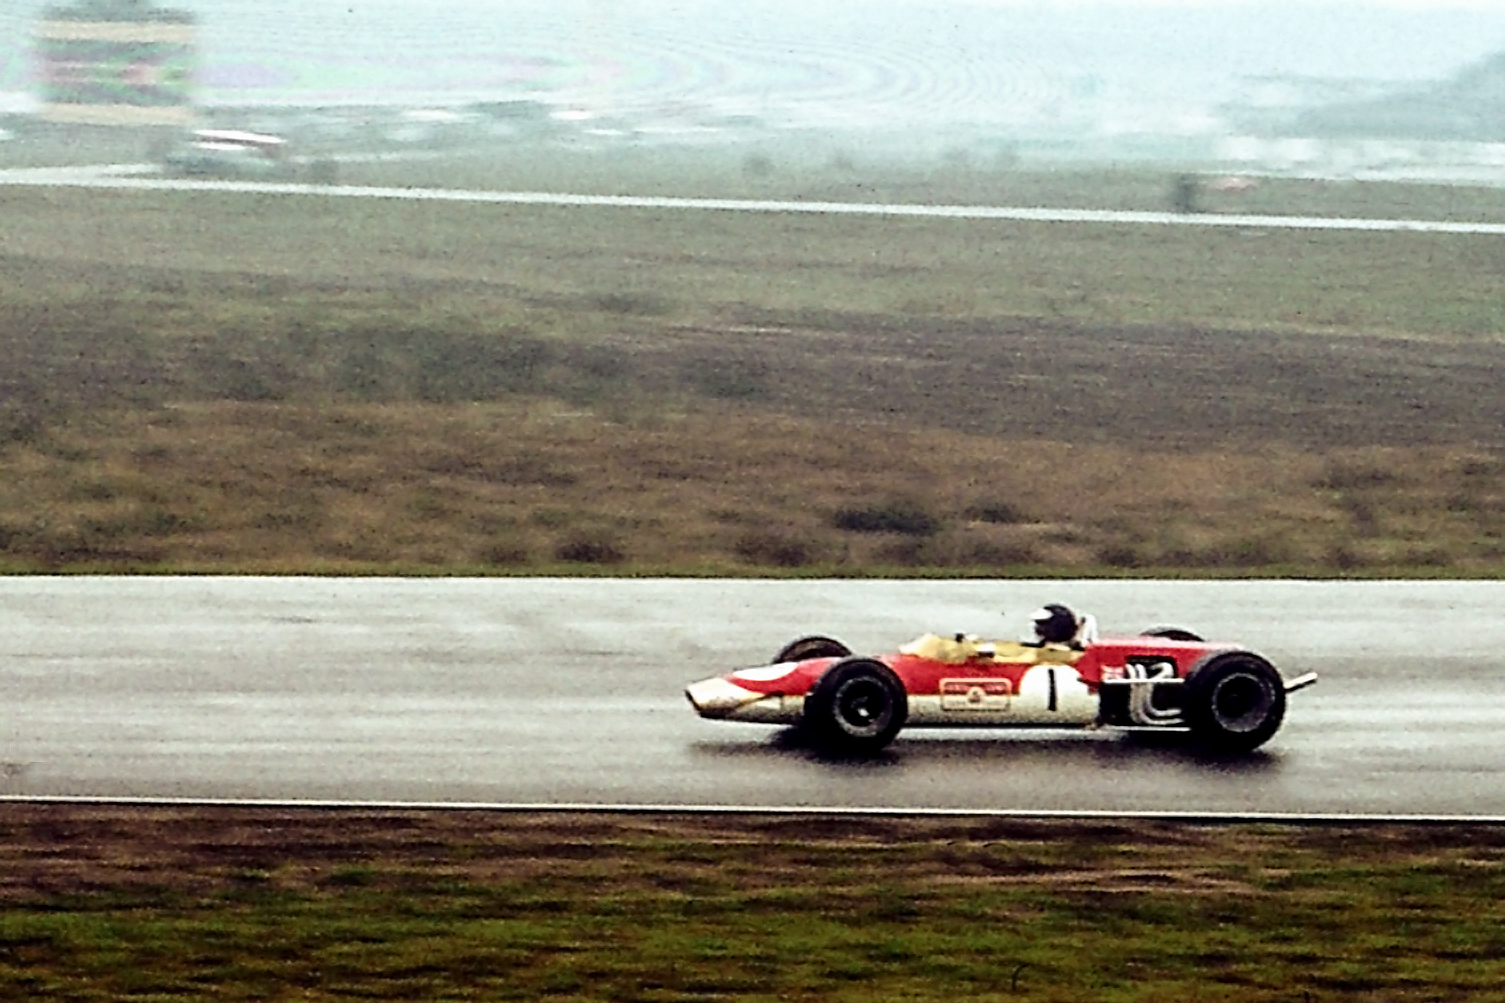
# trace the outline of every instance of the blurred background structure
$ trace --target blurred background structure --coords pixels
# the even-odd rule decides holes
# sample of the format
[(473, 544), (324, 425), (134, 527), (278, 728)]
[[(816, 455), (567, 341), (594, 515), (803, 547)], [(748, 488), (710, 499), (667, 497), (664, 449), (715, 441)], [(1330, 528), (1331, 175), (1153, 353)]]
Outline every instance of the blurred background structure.
[(187, 126), (271, 133), (338, 154), (558, 145), (578, 151), (755, 144), (765, 161), (779, 164), (795, 147), (847, 166), (880, 162), (974, 171), (1099, 164), (1140, 165), (1182, 173), (1503, 184), (1505, 165), (1505, 8), (1442, 2), (1426, 9), (1386, 2), (1295, 3), (1290, 0), (1161, 3), (1109, 0), (1090, 3), (876, 0), (749, 0), (732, 11), (650, 0), (161, 0), (6, 0), (0, 4), (0, 134), (57, 136), (38, 126), (92, 128), (90, 142)]
[(105, 126), (168, 126), (188, 124), (192, 117), (192, 83), (196, 52), (195, 18), (191, 12), (158, 7), (147, 0), (78, 0), (74, 3), (47, 8), (35, 33), (42, 117), (49, 122)]

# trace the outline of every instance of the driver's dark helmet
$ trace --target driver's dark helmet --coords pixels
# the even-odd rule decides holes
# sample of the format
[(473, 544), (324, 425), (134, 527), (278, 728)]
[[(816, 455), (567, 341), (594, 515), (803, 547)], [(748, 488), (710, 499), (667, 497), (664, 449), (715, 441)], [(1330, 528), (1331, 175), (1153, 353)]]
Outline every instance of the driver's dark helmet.
[(1032, 619), (1037, 640), (1041, 643), (1067, 644), (1073, 640), (1078, 629), (1078, 622), (1074, 613), (1066, 606), (1059, 604), (1049, 604), (1034, 613)]

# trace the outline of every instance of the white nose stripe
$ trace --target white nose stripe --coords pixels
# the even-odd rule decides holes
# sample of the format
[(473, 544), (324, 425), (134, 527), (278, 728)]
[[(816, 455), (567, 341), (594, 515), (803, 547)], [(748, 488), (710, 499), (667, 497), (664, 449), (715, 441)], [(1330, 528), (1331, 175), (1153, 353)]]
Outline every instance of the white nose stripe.
[(724, 717), (741, 707), (762, 698), (763, 695), (738, 686), (721, 677), (715, 677), (690, 684), (686, 689), (687, 697), (700, 715), (707, 718)]

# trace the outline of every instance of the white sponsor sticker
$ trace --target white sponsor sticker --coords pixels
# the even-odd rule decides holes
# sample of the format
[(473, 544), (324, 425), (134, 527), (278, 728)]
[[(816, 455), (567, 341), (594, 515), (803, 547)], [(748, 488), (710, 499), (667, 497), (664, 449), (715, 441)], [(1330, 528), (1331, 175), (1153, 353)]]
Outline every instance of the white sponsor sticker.
[(1009, 679), (1003, 678), (969, 678), (965, 679), (943, 679), (940, 683), (941, 707), (943, 711), (993, 711), (1008, 710), (1014, 690)]

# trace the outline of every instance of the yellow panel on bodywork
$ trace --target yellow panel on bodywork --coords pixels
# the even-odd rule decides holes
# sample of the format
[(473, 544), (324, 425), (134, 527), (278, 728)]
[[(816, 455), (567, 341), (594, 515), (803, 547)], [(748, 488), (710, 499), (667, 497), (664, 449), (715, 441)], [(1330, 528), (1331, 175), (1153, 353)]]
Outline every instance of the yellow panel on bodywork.
[(958, 635), (947, 637), (934, 634), (926, 634), (904, 645), (899, 649), (901, 653), (947, 664), (961, 664), (977, 660), (990, 661), (1001, 664), (1026, 665), (1043, 664), (1074, 665), (1083, 653), (1064, 645), (1029, 645), (1015, 641), (985, 641), (973, 635)]

